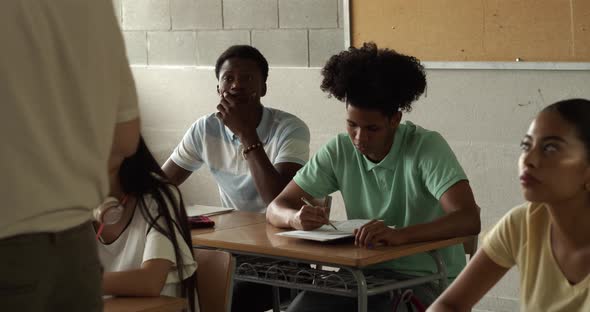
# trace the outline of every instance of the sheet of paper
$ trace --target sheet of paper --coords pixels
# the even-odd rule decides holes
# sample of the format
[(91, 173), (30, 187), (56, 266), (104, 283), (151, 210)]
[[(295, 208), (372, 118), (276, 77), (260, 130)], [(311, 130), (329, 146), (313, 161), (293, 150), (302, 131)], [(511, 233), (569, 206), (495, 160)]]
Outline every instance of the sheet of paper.
[(235, 210), (234, 208), (220, 207), (213, 206), (197, 205), (194, 205), (186, 207), (187, 216), (189, 217), (205, 215), (203, 216), (211, 216), (224, 213), (230, 212)]
[(326, 232), (318, 231), (308, 231), (296, 230), (292, 231), (277, 233), (276, 235), (288, 237), (305, 239), (310, 240), (319, 241), (323, 242), (353, 236), (349, 232), (348, 234), (336, 233), (331, 233), (327, 231)]
[[(306, 231), (299, 230), (277, 233), (276, 235), (288, 237), (300, 238), (317, 241), (328, 241), (353, 236), (354, 229), (358, 229), (363, 225), (371, 221), (367, 219), (351, 219), (353, 220), (336, 221), (332, 221), (338, 230), (335, 229), (328, 225), (324, 225), (316, 230)], [(395, 226), (389, 226), (393, 228)]]
[(354, 230), (359, 228), (365, 224), (371, 221), (366, 219), (351, 219), (353, 220), (336, 221), (332, 221), (332, 224), (338, 229), (336, 230), (329, 225), (325, 225), (315, 230), (306, 232), (328, 232), (334, 234), (353, 234)]

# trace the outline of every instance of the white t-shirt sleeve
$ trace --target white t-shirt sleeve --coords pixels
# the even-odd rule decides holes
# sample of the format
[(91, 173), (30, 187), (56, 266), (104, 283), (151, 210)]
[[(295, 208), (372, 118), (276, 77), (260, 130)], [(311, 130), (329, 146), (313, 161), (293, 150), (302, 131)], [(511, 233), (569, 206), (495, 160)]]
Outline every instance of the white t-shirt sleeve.
[(280, 139), (279, 152), (273, 162), (275, 164), (287, 162), (296, 163), (303, 165), (308, 161), (310, 152), (309, 148), (310, 140), (310, 133), (306, 124), (302, 121), (300, 119), (294, 118), (283, 132)]
[[(176, 259), (172, 242), (168, 238), (153, 227), (150, 227), (146, 236), (146, 242), (142, 262), (155, 259), (163, 259), (168, 260), (174, 264), (170, 271), (166, 280), (166, 284), (180, 282), (178, 274)], [(177, 242), (178, 242), (183, 262), (183, 266), (182, 270), (184, 279), (185, 278), (196, 272), (197, 264), (194, 260), (192, 252), (189, 247), (185, 242), (176, 224), (173, 224)], [(167, 227), (162, 217), (159, 217), (156, 221), (162, 228), (166, 229)], [(150, 207), (153, 216), (157, 215), (156, 207)], [(174, 215), (172, 211), (170, 215)]]
[(203, 165), (202, 152), (203, 151), (202, 140), (204, 123), (204, 119), (198, 119), (187, 131), (181, 141), (175, 149), (170, 157), (173, 162), (184, 169), (190, 171), (198, 170)]
[[(146, 239), (146, 244), (143, 256), (143, 262), (155, 259), (163, 259), (171, 261), (173, 264), (165, 283), (176, 283), (180, 281), (177, 271), (177, 265), (172, 242), (153, 227), (148, 233)], [(197, 268), (197, 264), (194, 260), (191, 251), (183, 239), (179, 232), (175, 227), (176, 240), (178, 241), (182, 256), (183, 262), (183, 277), (185, 278), (193, 274)]]

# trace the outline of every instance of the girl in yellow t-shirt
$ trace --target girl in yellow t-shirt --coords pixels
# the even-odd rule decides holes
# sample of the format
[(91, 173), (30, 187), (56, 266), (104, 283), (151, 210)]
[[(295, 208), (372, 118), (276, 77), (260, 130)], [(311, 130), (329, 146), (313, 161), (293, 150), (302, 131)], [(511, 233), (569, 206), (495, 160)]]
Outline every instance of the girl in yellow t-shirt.
[(521, 143), (522, 151), (519, 161), (520, 181), (525, 199), (530, 202), (511, 210), (494, 228), (485, 239), (482, 248), (450, 287), (438, 299), (427, 311), (467, 311), (485, 295), (513, 265), (520, 269), (520, 299), (521, 311), (590, 311), (590, 101), (582, 99), (572, 99), (555, 103), (542, 110), (531, 124)]

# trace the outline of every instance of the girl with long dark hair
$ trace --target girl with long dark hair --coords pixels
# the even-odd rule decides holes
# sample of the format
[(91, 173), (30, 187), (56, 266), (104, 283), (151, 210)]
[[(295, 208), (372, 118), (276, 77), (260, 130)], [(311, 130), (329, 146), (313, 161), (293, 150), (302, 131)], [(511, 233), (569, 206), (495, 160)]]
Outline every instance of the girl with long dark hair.
[(103, 282), (104, 295), (141, 296), (157, 296), (162, 295), (187, 297), (191, 311), (197, 311), (195, 280), (196, 263), (193, 258), (190, 234), (184, 204), (179, 190), (167, 180), (159, 166), (141, 137), (138, 148), (133, 156), (122, 159), (113, 150), (109, 167), (111, 179), (111, 197), (118, 199), (122, 208), (116, 222), (96, 223), (99, 254), (104, 267)]

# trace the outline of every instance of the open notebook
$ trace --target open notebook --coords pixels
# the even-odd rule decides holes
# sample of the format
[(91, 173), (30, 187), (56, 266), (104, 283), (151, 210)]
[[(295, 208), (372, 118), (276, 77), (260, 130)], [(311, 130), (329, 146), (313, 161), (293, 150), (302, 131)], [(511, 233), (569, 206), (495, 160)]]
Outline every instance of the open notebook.
[[(330, 241), (347, 237), (352, 237), (354, 230), (371, 221), (368, 219), (351, 219), (353, 220), (336, 221), (332, 221), (337, 230), (328, 225), (324, 225), (318, 229), (309, 231), (297, 230), (278, 233), (276, 234), (281, 236), (311, 240), (323, 242)], [(395, 228), (395, 226), (390, 226), (390, 228)]]
[(211, 216), (224, 213), (230, 212), (235, 210), (234, 208), (220, 207), (213, 206), (197, 205), (192, 205), (187, 207), (186, 208), (187, 216), (189, 217), (200, 216)]

